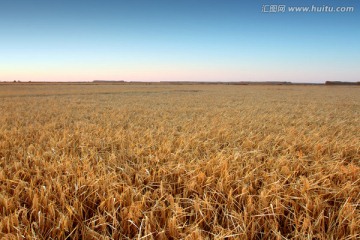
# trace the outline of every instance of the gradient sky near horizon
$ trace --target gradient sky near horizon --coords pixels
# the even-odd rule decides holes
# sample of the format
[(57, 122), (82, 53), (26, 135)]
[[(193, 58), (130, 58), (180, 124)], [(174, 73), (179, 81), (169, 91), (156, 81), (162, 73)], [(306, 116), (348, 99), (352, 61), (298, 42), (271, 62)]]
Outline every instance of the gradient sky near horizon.
[[(246, 0), (94, 0), (0, 0), (0, 81), (89, 81), (96, 80), (157, 81), (279, 81), (306, 82), (343, 81), (360, 81), (360, 1), (344, 0), (287, 0), (283, 1), (273, 0)], [(261, 13), (263, 4), (286, 4), (286, 6), (351, 6), (355, 8), (354, 13)]]

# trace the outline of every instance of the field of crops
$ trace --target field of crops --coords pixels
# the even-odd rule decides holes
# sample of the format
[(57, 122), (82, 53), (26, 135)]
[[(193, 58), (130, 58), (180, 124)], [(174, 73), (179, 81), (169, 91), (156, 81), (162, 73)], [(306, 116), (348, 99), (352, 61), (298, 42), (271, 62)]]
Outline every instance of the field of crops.
[(271, 86), (124, 84), (15, 84), (0, 84), (0, 238), (13, 239), (246, 239), (360, 239), (360, 87), (330, 86)]

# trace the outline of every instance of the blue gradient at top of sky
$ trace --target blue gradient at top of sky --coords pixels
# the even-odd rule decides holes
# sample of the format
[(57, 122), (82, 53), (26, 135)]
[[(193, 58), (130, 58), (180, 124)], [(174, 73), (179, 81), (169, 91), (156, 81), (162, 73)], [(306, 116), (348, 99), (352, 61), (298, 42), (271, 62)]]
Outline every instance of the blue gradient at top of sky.
[[(278, 0), (255, 1), (223, 0), (99, 0), (95, 1), (85, 0), (0, 0), (0, 81), (20, 80), (25, 81), (90, 81), (96, 79), (139, 81), (280, 81), (307, 82), (342, 81), (360, 81), (360, 1), (344, 0), (313, 1), (299, 0)], [(287, 6), (351, 6), (356, 8), (354, 13), (262, 13), (261, 10), (264, 5), (283, 4)]]

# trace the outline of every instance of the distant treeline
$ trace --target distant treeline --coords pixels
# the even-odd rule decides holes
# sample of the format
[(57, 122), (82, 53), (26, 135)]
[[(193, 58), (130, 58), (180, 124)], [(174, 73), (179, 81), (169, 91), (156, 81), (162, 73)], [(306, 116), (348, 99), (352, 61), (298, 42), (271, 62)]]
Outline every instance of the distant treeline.
[(94, 83), (122, 83), (126, 81), (123, 80), (93, 80)]
[(181, 85), (182, 84), (186, 85), (191, 84), (204, 84), (209, 85), (207, 84), (216, 85), (290, 85), (293, 83), (289, 82), (272, 81), (256, 82), (245, 81), (233, 82), (219, 82), (201, 81), (160, 81), (160, 83), (165, 84), (177, 84)]
[(6, 84), (19, 83), (24, 84), (28, 83), (35, 84), (96, 84), (94, 85), (103, 84), (124, 84), (137, 85), (141, 84), (152, 85), (164, 84), (175, 85), (341, 85), (356, 86), (360, 86), (360, 82), (353, 82), (331, 81), (327, 81), (324, 83), (295, 83), (283, 81), (272, 81), (252, 82), (248, 81), (228, 82), (221, 82), (199, 81), (171, 81), (149, 82), (126, 81), (124, 80), (94, 80), (91, 82), (33, 82), (29, 81), (25, 82), (19, 80), (15, 80), (12, 82), (0, 82)]
[(326, 80), (325, 85), (360, 85), (360, 82), (350, 82), (334, 81), (327, 81)]
[(214, 85), (290, 85), (294, 83), (289, 82), (273, 81), (253, 82), (248, 81), (230, 82), (226, 82), (198, 81), (169, 81), (149, 82), (138, 82), (134, 81), (114, 80), (94, 80), (91, 82), (96, 83), (117, 83), (138, 84), (164, 84), (185, 85)]

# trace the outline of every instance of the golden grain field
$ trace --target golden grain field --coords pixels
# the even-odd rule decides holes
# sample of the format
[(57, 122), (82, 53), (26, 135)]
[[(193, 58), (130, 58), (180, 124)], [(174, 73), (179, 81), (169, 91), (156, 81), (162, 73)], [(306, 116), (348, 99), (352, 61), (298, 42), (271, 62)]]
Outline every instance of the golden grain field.
[(120, 85), (64, 84), (0, 84), (0, 238), (8, 239), (360, 239), (360, 87), (335, 86), (271, 86), (124, 84)]

